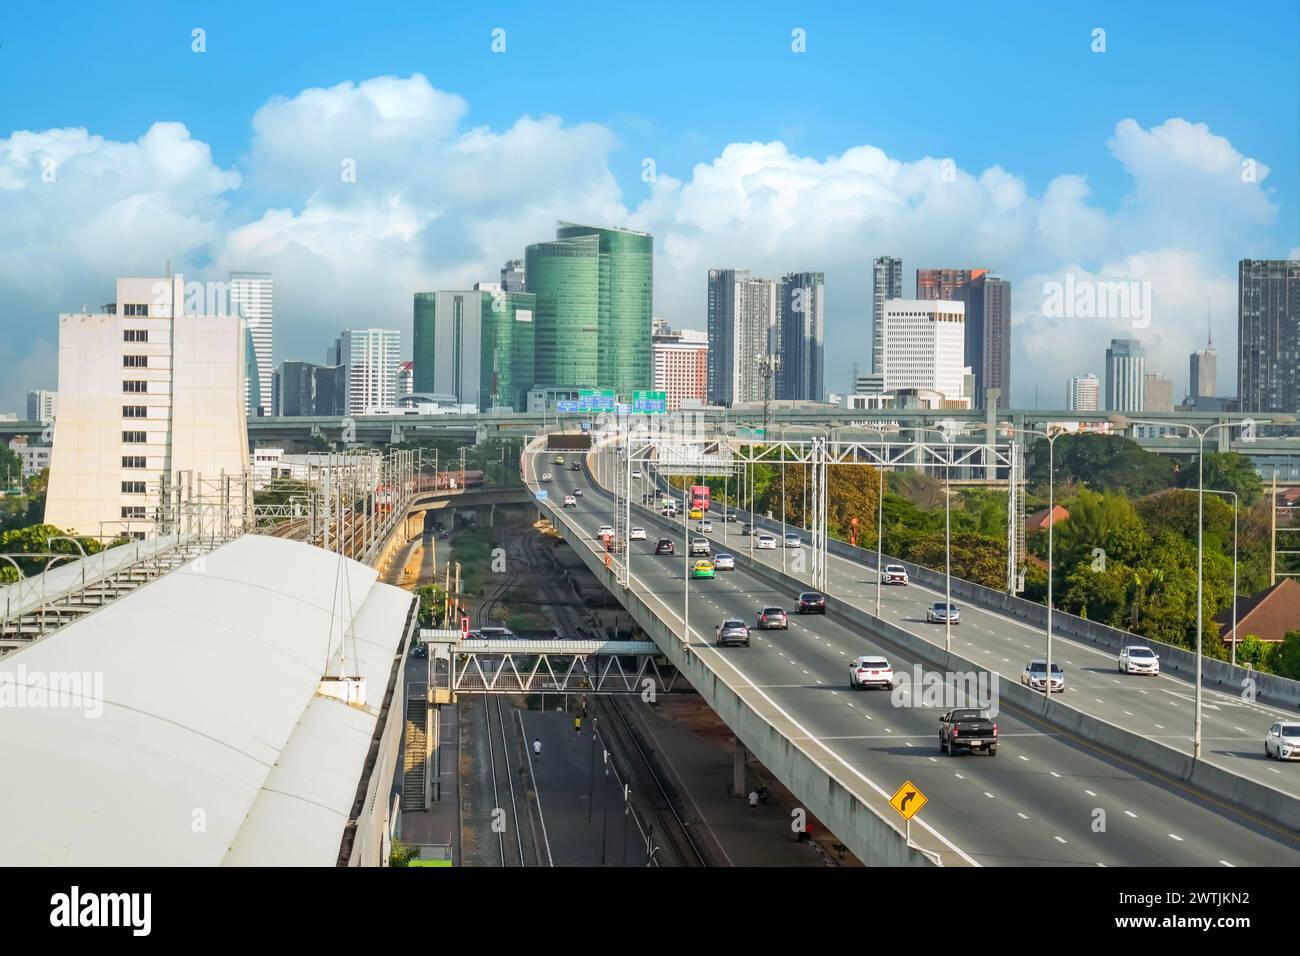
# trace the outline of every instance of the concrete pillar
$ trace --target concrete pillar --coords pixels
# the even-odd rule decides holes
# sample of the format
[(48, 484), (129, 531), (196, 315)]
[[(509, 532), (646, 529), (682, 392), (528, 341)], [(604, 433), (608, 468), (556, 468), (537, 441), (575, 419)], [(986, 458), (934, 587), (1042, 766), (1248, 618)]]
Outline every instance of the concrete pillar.
[(733, 794), (746, 798), (748, 792), (746, 778), (746, 765), (748, 753), (744, 745), (737, 738), (733, 738), (734, 745), (733, 756)]

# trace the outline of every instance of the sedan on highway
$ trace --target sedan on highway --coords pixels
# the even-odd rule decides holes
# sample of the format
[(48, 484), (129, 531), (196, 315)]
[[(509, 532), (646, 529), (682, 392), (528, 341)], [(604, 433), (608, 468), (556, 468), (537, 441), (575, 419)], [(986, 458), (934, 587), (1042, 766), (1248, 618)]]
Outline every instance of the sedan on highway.
[(675, 555), (675, 546), (673, 540), (666, 538), (662, 538), (658, 540), (655, 549), (655, 555)]
[(715, 630), (715, 645), (720, 646), (727, 646), (733, 644), (739, 644), (748, 647), (750, 643), (748, 626), (741, 620), (732, 619), (721, 622)]
[(764, 607), (757, 615), (756, 625), (758, 629), (788, 629), (788, 617), (785, 610), (779, 607)]
[(850, 688), (856, 690), (871, 686), (882, 687), (886, 689), (893, 689), (893, 670), (886, 658), (878, 656), (862, 656), (850, 663)]
[(554, 464), (557, 466), (563, 466), (566, 461), (565, 456), (561, 455), (557, 455), (554, 460)]
[(576, 472), (582, 470), (582, 466), (580, 462), (575, 461), (569, 466), (569, 470)]
[(706, 534), (711, 534), (713, 529), (711, 520), (707, 519), (702, 519), (697, 525), (696, 531)]
[(735, 570), (735, 561), (734, 556), (728, 553), (719, 553), (714, 558), (714, 565), (717, 570)]
[(577, 501), (573, 495), (566, 495), (563, 500), (563, 507), (576, 507)]
[(727, 522), (734, 522), (738, 521), (738, 514), (732, 511), (728, 511), (723, 515), (723, 520)]
[(552, 479), (552, 474), (549, 472), (543, 472), (540, 479), (543, 482), (550, 482)]
[(1272, 725), (1265, 739), (1265, 755), (1280, 760), (1291, 760), (1300, 759), (1300, 723), (1280, 722)]
[(784, 537), (784, 546), (787, 548), (799, 548), (801, 545), (801, 539), (799, 535), (795, 533), (786, 533)]
[(632, 471), (631, 476), (634, 479), (638, 479), (642, 478), (642, 473), (639, 469)]
[(798, 614), (815, 613), (826, 614), (826, 599), (824, 595), (818, 592), (804, 592), (799, 595), (799, 601), (797, 611)]
[(743, 523), (740, 529), (742, 536), (749, 536), (754, 534), (755, 530), (754, 526), (749, 523)]
[(691, 508), (689, 511), (688, 516), (690, 520), (698, 520), (703, 518), (703, 510), (699, 508)]
[(576, 497), (583, 497), (583, 489), (579, 488), (575, 488), (573, 491), (573, 495)]
[(692, 565), (691, 572), (692, 579), (701, 578), (713, 579), (715, 576), (715, 569), (713, 563), (707, 560), (698, 560)]
[(881, 575), (881, 580), (883, 584), (892, 585), (901, 585), (905, 586), (909, 584), (908, 574), (906, 570), (902, 565), (895, 564), (885, 565)]
[(777, 545), (776, 538), (770, 534), (759, 534), (757, 537), (757, 548), (762, 549), (777, 550)]
[(629, 532), (629, 540), (647, 540), (647, 533), (645, 528), (641, 527), (632, 527)]
[(613, 527), (608, 525), (602, 525), (598, 530), (596, 536), (600, 538), (611, 537), (615, 534)]
[(927, 608), (927, 622), (934, 623), (944, 623), (949, 621), (953, 624), (960, 624), (960, 612), (957, 605), (943, 602), (935, 602)]
[[(1046, 660), (1032, 660), (1026, 665), (1021, 676), (1021, 682), (1025, 684), (1034, 690), (1044, 690), (1047, 682)], [(1063, 671), (1057, 663), (1052, 662), (1051, 691), (1055, 693), (1064, 692), (1065, 684)]]
[(1149, 647), (1143, 646), (1125, 646), (1121, 650), (1118, 660), (1117, 669), (1124, 673), (1147, 674), (1158, 677), (1160, 670), (1159, 659)]

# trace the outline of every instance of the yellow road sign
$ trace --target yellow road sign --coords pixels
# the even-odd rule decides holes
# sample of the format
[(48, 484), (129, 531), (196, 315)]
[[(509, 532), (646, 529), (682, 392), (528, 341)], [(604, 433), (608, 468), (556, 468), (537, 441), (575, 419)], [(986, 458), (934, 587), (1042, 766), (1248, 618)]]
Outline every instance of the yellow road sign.
[(928, 801), (924, 794), (909, 780), (902, 785), (890, 800), (891, 806), (907, 820), (911, 819)]

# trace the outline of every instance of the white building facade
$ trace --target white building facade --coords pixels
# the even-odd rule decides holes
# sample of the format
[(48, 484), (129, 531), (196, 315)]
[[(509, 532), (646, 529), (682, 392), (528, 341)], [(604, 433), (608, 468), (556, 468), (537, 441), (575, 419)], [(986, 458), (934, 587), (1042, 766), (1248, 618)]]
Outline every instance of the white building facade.
[(45, 423), (54, 422), (57, 410), (57, 391), (40, 389), (27, 392), (27, 420)]
[(905, 389), (932, 390), (950, 401), (961, 401), (966, 396), (966, 378), (971, 372), (964, 362), (965, 336), (965, 311), (963, 303), (949, 300), (899, 300), (886, 301), (883, 316), (882, 357), (883, 391), (890, 392)]
[[(236, 315), (184, 315), (184, 282), (181, 276), (167, 278), (119, 278), (116, 302), (110, 312), (59, 315), (59, 404), (44, 521), (72, 533), (108, 540), (124, 535), (142, 538), (154, 532), (163, 489), (206, 481), (216, 483), (224, 475), (242, 476), (249, 468), (246, 418), (243, 412), (245, 381), (245, 326)], [(236, 501), (230, 517), (242, 521)]]
[(347, 405), (349, 414), (367, 414), (373, 409), (395, 407), (398, 396), (397, 376), (400, 359), (400, 334), (399, 330), (370, 328), (342, 331), (336, 345), (337, 363), (347, 366)]
[[(244, 318), (255, 356), (255, 368), (250, 368), (246, 377), (246, 414), (254, 417), (273, 414), (273, 280), (270, 273), (231, 272), (228, 287), (231, 313)], [(259, 408), (252, 407), (251, 397), (254, 393), (259, 395)]]
[(1073, 411), (1094, 412), (1099, 410), (1100, 381), (1095, 374), (1090, 373), (1083, 376), (1070, 378), (1067, 388), (1067, 409)]

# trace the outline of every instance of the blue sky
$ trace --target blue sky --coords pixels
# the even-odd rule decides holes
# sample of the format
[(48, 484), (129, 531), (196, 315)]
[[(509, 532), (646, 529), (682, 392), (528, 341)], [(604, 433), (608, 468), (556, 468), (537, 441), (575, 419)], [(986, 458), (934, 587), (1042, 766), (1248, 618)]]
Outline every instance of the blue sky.
[[(994, 166), (1014, 176), (1030, 199), (1042, 199), (1058, 176), (1082, 177), (1088, 207), (1106, 215), (1106, 229), (1143, 236), (1127, 246), (1123, 236), (1060, 254), (1060, 262), (993, 261), (1009, 249), (893, 238), (868, 211), (844, 266), (816, 261), (825, 243), (800, 244), (801, 227), (783, 232), (746, 262), (713, 262), (765, 270), (828, 269), (829, 344), (842, 343), (828, 369), (827, 388), (842, 389), (848, 362), (865, 359), (858, 327), (866, 291), (848, 263), (905, 248), (905, 270), (927, 265), (986, 265), (1017, 280), (1074, 264), (1100, 275), (1108, 264), (1189, 245), (1165, 216), (1145, 216), (1134, 224), (1159, 176), (1143, 179), (1108, 146), (1122, 120), (1150, 132), (1176, 118), (1199, 125), (1270, 169), (1257, 197), (1264, 210), (1228, 225), (1232, 248), (1197, 247), (1195, 269), (1221, 278), (1232, 275), (1239, 256), (1283, 257), (1300, 244), (1300, 10), (1297, 3), (1036, 3), (670, 4), (522, 3), (476, 4), (248, 4), (70, 4), (49, 13), (32, 4), (12, 7), (0, 30), (0, 156), (13, 132), (80, 128), (113, 144), (138, 142), (156, 122), (180, 123), (192, 142), (207, 144), (214, 169), (239, 172), (239, 184), (216, 187), (211, 203), (189, 213), (197, 235), (176, 245), (175, 259), (193, 269), (231, 262), (230, 236), (279, 207), (301, 217), (322, 194), (293, 174), (261, 174), (253, 117), (277, 96), (291, 103), (307, 89), (422, 74), (432, 88), (463, 99), (452, 140), (480, 127), (502, 134), (525, 117), (557, 116), (566, 130), (592, 123), (613, 191), (589, 176), (600, 198), (569, 213), (560, 200), (534, 221), (624, 207), (631, 223), (653, 228), (667, 258), (675, 228), (684, 223), (659, 277), (688, 276), (690, 244), (713, 249), (681, 207), (701, 164), (715, 164), (730, 144), (782, 143), (790, 155), (819, 163), (866, 145), (905, 165), (949, 156), (975, 179)], [(21, 283), (22, 316), (0, 306), (0, 327), (37, 321), (31, 354), (18, 347), (0, 360), (27, 361), (25, 377), (52, 370), (35, 343), (50, 340), (55, 313), (109, 298), (111, 258), (89, 255), (58, 265), (75, 273), (58, 278), (0, 273), (0, 281)], [(266, 254), (277, 274), (277, 312), (299, 323), (277, 331), (277, 358), (319, 358), (316, 342), (352, 319), (321, 302), (295, 303), (278, 285), (286, 262), (283, 242)], [(680, 325), (702, 327), (703, 275), (687, 291), (656, 287), (657, 309)], [(441, 280), (449, 240), (425, 219), (418, 240), (427, 258), (413, 273)], [(481, 196), (450, 220), (445, 195), (426, 208), (429, 217), (473, 233)], [(641, 177), (645, 157), (684, 190), (659, 195)], [(472, 245), (486, 266), (510, 250), (479, 238)], [(41, 221), (75, 235), (77, 206)], [(1215, 215), (1234, 217), (1232, 200), (1208, 206), (1203, 228), (1216, 231)], [(368, 321), (410, 329), (409, 308)], [(1224, 333), (1233, 322), (1226, 289), (1216, 289)], [(1026, 355), (1017, 401), (1027, 403), (1033, 355)], [(205, 29), (207, 53), (191, 52), (191, 29)], [(790, 51), (794, 28), (806, 30), (807, 53)], [(443, 174), (435, 161), (426, 170), (406, 169), (412, 181)], [(0, 390), (0, 411), (17, 403), (13, 382)], [(491, 52), (491, 31), (506, 30), (506, 53)], [(1106, 52), (1091, 52), (1093, 28), (1105, 29)], [(941, 225), (954, 232), (974, 228), (957, 215)], [(1191, 138), (1166, 144), (1173, 153), (1199, 148)], [(919, 261), (925, 255), (963, 255), (966, 261)], [(384, 189), (407, 194), (395, 173)], [(1169, 355), (1185, 346), (1170, 335)], [(50, 249), (69, 244), (50, 234)]]

